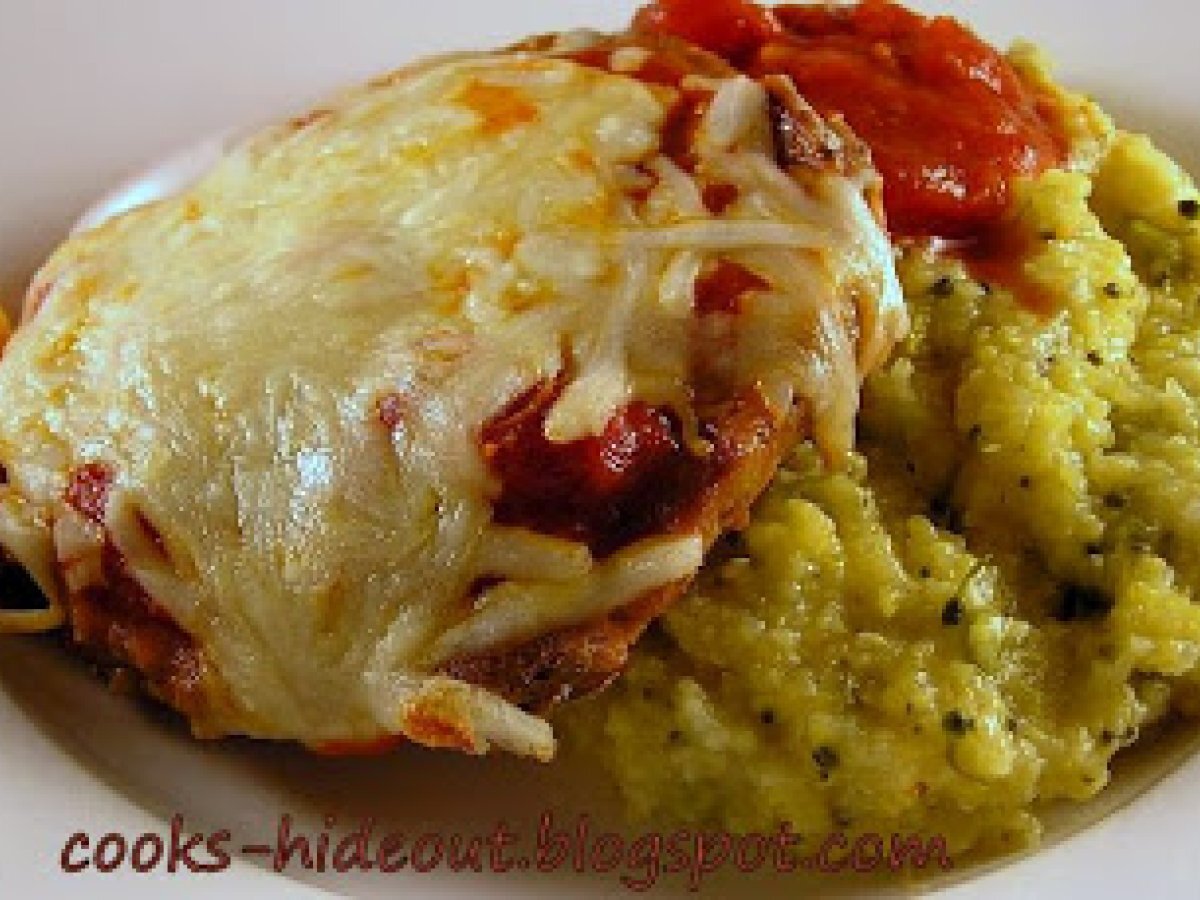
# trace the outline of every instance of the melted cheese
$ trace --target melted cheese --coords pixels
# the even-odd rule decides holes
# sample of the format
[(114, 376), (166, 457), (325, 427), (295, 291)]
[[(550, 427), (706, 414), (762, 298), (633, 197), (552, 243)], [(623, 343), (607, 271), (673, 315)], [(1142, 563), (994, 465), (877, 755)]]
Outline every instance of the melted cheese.
[[(140, 583), (202, 648), (220, 688), (199, 730), (321, 742), (415, 732), (417, 717), (444, 716), (459, 725), (464, 749), (504, 748), (544, 758), (554, 750), (548, 725), (481, 690), (433, 673), (451, 655), (497, 647), (582, 621), (696, 572), (703, 549), (699, 535), (651, 538), (598, 562), (581, 546), (492, 523), (490, 501), (497, 491), (479, 450), (479, 427), (532, 385), (568, 371), (575, 374), (547, 420), (547, 437), (561, 442), (596, 432), (632, 398), (688, 407), (698, 339), (691, 294), (704, 262), (726, 255), (760, 274), (772, 287), (751, 299), (720, 356), (705, 361), (733, 385), (756, 386), (782, 410), (805, 401), (830, 452), (848, 447), (862, 369), (903, 330), (903, 311), (886, 243), (856, 183), (834, 176), (802, 189), (773, 164), (764, 92), (743, 77), (720, 82), (700, 139), (701, 172), (737, 187), (738, 199), (718, 218), (705, 211), (696, 181), (656, 151), (674, 91), (538, 53), (456, 57), (378, 82), (238, 148), (192, 188), (73, 237), (45, 266), (32, 290), (45, 299), (0, 362), (0, 456), (11, 481), (0, 493), (0, 541), (57, 601), (64, 578), (75, 589), (100, 577), (94, 549), (101, 538), (61, 500), (74, 466), (101, 460), (117, 474), (105, 511), (105, 527)], [(378, 402), (396, 396), (403, 415), (393, 431), (380, 424)], [(644, 204), (630, 192), (648, 168), (659, 176)], [(504, 581), (473, 602), (463, 599), (483, 576)], [(642, 51), (617, 52), (616, 70), (637, 69)]]

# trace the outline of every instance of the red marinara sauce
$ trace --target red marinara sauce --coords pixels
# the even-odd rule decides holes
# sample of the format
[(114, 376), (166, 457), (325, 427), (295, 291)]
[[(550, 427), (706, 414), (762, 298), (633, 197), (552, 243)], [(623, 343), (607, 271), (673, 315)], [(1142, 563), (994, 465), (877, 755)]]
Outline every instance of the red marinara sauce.
[(770, 11), (748, 0), (658, 0), (639, 12), (634, 26), (640, 29), (677, 36), (726, 58), (736, 65), (742, 62), (766, 42), (780, 33), (779, 25)]
[(636, 27), (679, 36), (719, 53), (750, 75), (785, 74), (792, 78), (801, 94), (823, 115), (840, 114), (873, 151), (874, 161), (884, 180), (884, 203), (893, 235), (972, 239), (1001, 222), (1009, 206), (1011, 181), (1018, 176), (1036, 174), (1063, 162), (1067, 148), (1049, 98), (1024, 81), (1002, 55), (950, 17), (926, 18), (886, 0), (867, 0), (855, 6), (787, 5), (767, 9), (743, 0), (659, 0), (639, 13)]
[(482, 429), (481, 440), (484, 456), (503, 487), (493, 507), (496, 521), (588, 544), (597, 557), (604, 558), (633, 541), (669, 526), (695, 497), (706, 476), (705, 462), (694, 458), (684, 446), (679, 424), (671, 412), (637, 401), (618, 410), (601, 434), (563, 443), (553, 443), (544, 434), (546, 416), (561, 393), (562, 383), (547, 380), (519, 397)]

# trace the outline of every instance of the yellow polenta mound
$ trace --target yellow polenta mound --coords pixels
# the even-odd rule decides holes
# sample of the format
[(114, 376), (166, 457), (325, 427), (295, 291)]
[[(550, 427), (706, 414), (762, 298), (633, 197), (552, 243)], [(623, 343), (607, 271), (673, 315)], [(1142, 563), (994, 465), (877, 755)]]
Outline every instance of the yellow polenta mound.
[(1088, 799), (1106, 786), (1113, 756), (1166, 716), (1200, 713), (1200, 213), (1193, 184), (1144, 138), (1116, 132), (1092, 109), (1078, 138), (1094, 149), (1090, 166), (1050, 173), (1018, 189), (1019, 226), (1036, 246), (1025, 267), (1028, 277), (1055, 297), (1060, 311), (1050, 318), (1030, 313), (1002, 288), (973, 281), (962, 264), (915, 247), (904, 250), (900, 268), (915, 327), (893, 362), (866, 386), (857, 455), (845, 474), (827, 474), (810, 446), (800, 446), (757, 509), (751, 527), (719, 548), (696, 588), (639, 647), (628, 675), (607, 694), (579, 707), (563, 722), (568, 736), (600, 753), (635, 815), (658, 822), (699, 822), (750, 831), (785, 820), (807, 834), (913, 831), (945, 835), (952, 851), (1011, 849), (1037, 840), (1039, 801)]

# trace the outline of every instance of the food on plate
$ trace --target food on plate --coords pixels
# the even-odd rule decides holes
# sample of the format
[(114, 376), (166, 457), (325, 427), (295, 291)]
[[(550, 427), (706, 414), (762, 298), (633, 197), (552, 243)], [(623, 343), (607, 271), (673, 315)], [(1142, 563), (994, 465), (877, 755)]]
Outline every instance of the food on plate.
[(543, 712), (556, 702), (603, 687), (622, 670), (630, 643), (687, 587), (713, 540), (745, 515), (799, 435), (813, 439), (831, 465), (850, 451), (862, 377), (885, 359), (905, 327), (905, 313), (880, 210), (880, 181), (863, 147), (841, 123), (823, 121), (783, 77), (753, 78), (683, 41), (647, 33), (615, 37), (583, 34), (535, 39), (505, 52), (452, 55), (387, 75), (244, 143), (194, 186), (69, 238), (36, 276), (0, 366), (0, 545), (3, 555), (4, 631), (67, 629), (74, 644), (104, 664), (134, 671), (151, 693), (186, 715), (197, 735), (293, 739), (329, 753), (374, 752), (403, 740), (479, 753), (492, 746), (546, 760), (555, 744)]
[(784, 819), (805, 834), (944, 834), (954, 852), (1011, 850), (1038, 839), (1041, 803), (1091, 799), (1108, 784), (1113, 756), (1174, 717), (1200, 715), (1200, 198), (1192, 181), (1146, 138), (1120, 131), (1093, 103), (1053, 85), (1042, 58), (1026, 45), (1000, 57), (950, 19), (927, 20), (880, 1), (847, 8), (784, 7), (771, 14), (743, 3), (709, 3), (705, 17), (687, 17), (691, 5), (662, 0), (641, 16), (642, 27), (685, 33), (755, 75), (787, 71), (815, 109), (844, 118), (876, 152), (912, 327), (891, 361), (865, 383), (854, 463), (843, 472), (825, 469), (809, 443), (792, 453), (743, 531), (722, 540), (698, 582), (636, 649), (628, 674), (609, 692), (565, 713), (567, 734), (599, 755), (635, 813), (659, 823), (686, 819), (751, 831)]
[(245, 143), (194, 187), (71, 238), (36, 277), (0, 368), (0, 631), (67, 629), (75, 645), (107, 665), (130, 669), (206, 737), (232, 733), (300, 741), (326, 753), (367, 753), (407, 740), (477, 753), (495, 747), (544, 759), (555, 751), (549, 713), (592, 772), (606, 771), (638, 818), (755, 831), (940, 834), (954, 854), (1005, 851), (1037, 842), (1045, 803), (1089, 800), (1106, 787), (1115, 754), (1200, 708), (1200, 203), (1194, 182), (1146, 138), (1119, 130), (1094, 102), (1058, 86), (1032, 46), (1000, 53), (952, 18), (926, 18), (885, 0), (765, 7), (742, 0), (655, 0), (620, 37), (581, 33), (533, 38), (503, 52), (451, 55), (390, 74)]

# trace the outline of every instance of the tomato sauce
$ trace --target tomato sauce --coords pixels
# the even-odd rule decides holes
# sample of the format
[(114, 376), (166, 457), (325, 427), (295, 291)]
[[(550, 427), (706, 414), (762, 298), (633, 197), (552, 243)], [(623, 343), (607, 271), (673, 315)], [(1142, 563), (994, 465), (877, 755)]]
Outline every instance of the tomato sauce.
[(1008, 290), (1029, 310), (1044, 315), (1052, 314), (1059, 303), (1053, 293), (1029, 276), (1026, 271), (1026, 262), (1038, 248), (1042, 239), (1015, 227), (1014, 223), (1002, 222), (990, 229), (981, 233), (954, 251), (961, 257), (972, 277), (984, 284), (1001, 286)]
[(109, 492), (114, 476), (110, 468), (102, 463), (90, 462), (75, 469), (66, 491), (66, 502), (79, 513), (92, 522), (102, 526), (104, 522), (104, 513)]
[(659, 0), (639, 12), (634, 26), (645, 31), (675, 35), (724, 57), (736, 65), (744, 61), (766, 42), (780, 34), (779, 25), (770, 11), (746, 0)]
[(676, 35), (711, 50), (751, 76), (789, 75), (802, 95), (824, 116), (841, 115), (870, 149), (884, 182), (884, 202), (890, 233), (897, 238), (944, 238), (952, 240), (977, 276), (1007, 286), (1030, 308), (1045, 312), (1047, 296), (1023, 276), (1026, 247), (1005, 226), (1014, 178), (1035, 175), (1065, 162), (1067, 144), (1051, 96), (1025, 81), (1005, 57), (950, 17), (925, 18), (887, 0), (867, 0), (852, 6), (816, 4), (761, 7), (747, 0), (658, 0), (638, 14), (635, 25), (639, 30)]
[[(667, 113), (662, 129), (661, 153), (685, 171), (694, 171), (696, 160), (693, 148), (696, 133), (712, 99), (712, 92), (703, 88), (690, 88), (684, 85), (685, 77), (692, 72), (689, 58), (682, 54), (672, 54), (654, 50), (633, 76), (643, 83), (675, 88), (678, 92), (678, 97)], [(570, 58), (581, 64), (605, 71), (611, 71), (611, 47), (604, 45), (570, 54)]]
[(718, 313), (733, 315), (740, 313), (743, 298), (748, 293), (765, 290), (770, 287), (769, 283), (753, 272), (733, 261), (721, 259), (712, 270), (701, 276), (697, 281), (695, 291), (695, 309), (699, 315), (708, 315)]
[(493, 506), (495, 521), (588, 544), (597, 557), (605, 557), (633, 541), (666, 527), (686, 504), (693, 502), (705, 476), (705, 462), (694, 457), (683, 445), (679, 424), (670, 412), (638, 401), (618, 411), (601, 434), (563, 443), (551, 442), (544, 434), (545, 419), (561, 391), (561, 386), (547, 381), (516, 399), (505, 411), (484, 426), (481, 436), (484, 456), (503, 487)]
[(715, 216), (723, 215), (729, 207), (739, 200), (740, 192), (737, 186), (731, 184), (718, 182), (704, 186), (702, 190), (702, 200), (707, 210)]
[(751, 75), (782, 74), (790, 76), (803, 96), (823, 115), (840, 114), (873, 151), (874, 161), (884, 178), (884, 200), (892, 232), (898, 236), (970, 237), (997, 221), (1008, 209), (1010, 183), (1015, 176), (1035, 174), (1064, 161), (1065, 143), (1054, 120), (1050, 100), (1024, 81), (1004, 57), (952, 18), (928, 19), (885, 0), (867, 0), (855, 6), (784, 5), (769, 11), (742, 0), (660, 0), (640, 13), (636, 24), (644, 29), (675, 34), (721, 54)]
[[(178, 710), (198, 712), (201, 707), (205, 664), (194, 641), (150, 595), (129, 572), (126, 559), (107, 535), (102, 553), (103, 585), (90, 586), (69, 595), (68, 601), (72, 631), (76, 642), (99, 653), (103, 661), (130, 664), (140, 671), (162, 696)], [(74, 470), (64, 498), (75, 511), (103, 527), (105, 508), (115, 473), (102, 463), (87, 463)], [(143, 527), (161, 544), (161, 538), (147, 520), (143, 520)]]

